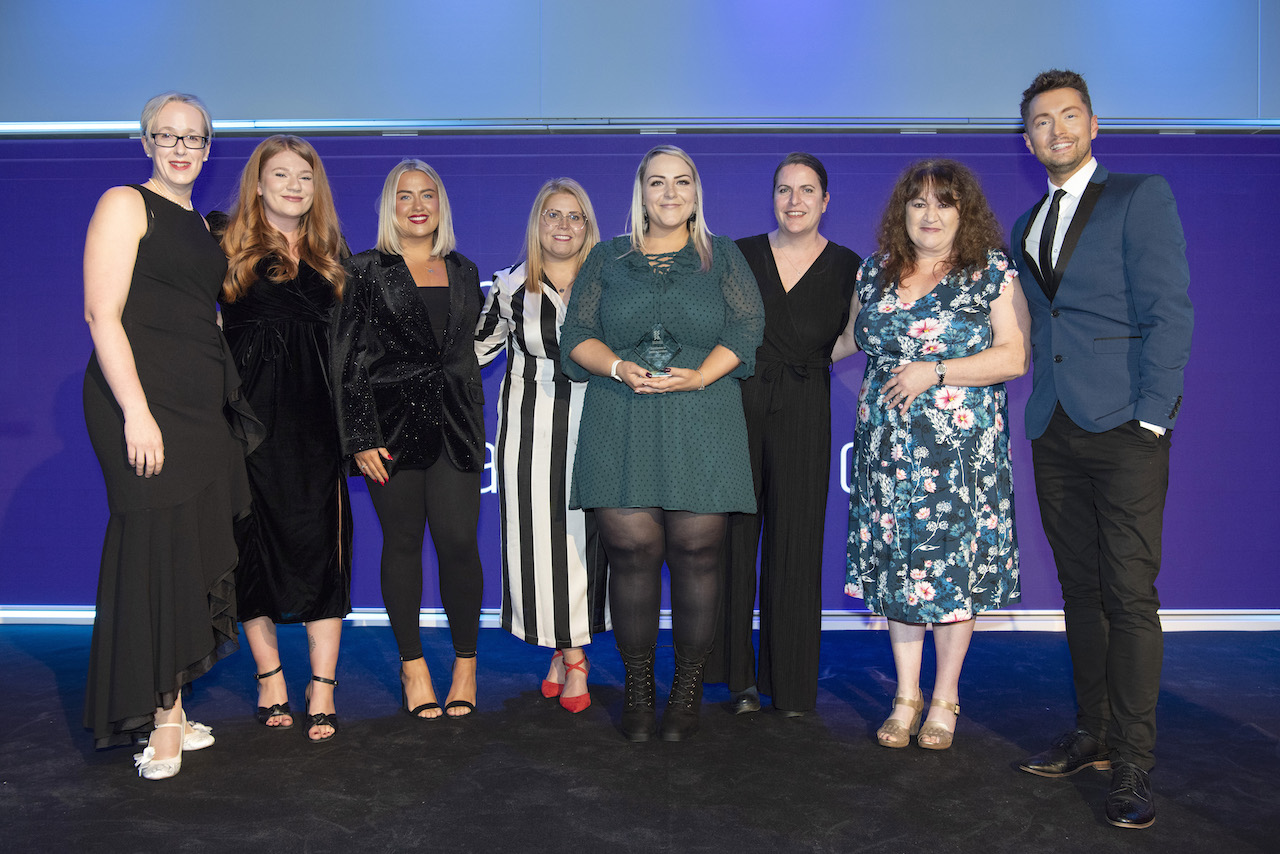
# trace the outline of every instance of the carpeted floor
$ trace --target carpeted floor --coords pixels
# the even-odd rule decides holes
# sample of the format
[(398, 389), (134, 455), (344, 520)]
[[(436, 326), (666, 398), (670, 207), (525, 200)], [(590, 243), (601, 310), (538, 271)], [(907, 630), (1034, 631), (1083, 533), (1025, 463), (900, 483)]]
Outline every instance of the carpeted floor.
[[(887, 638), (883, 632), (825, 632), (819, 711), (801, 719), (786, 719), (769, 711), (738, 717), (726, 713), (724, 686), (708, 688), (701, 735), (687, 743), (628, 744), (615, 730), (621, 702), (621, 666), (609, 634), (590, 649), (593, 707), (574, 717), (537, 691), (548, 656), (496, 629), (481, 632), (479, 711), (467, 720), (418, 722), (399, 712), (396, 653), (389, 628), (346, 628), (339, 674), (340, 733), (331, 745), (309, 745), (300, 726), (281, 733), (256, 724), (252, 662), (245, 648), (199, 681), (187, 707), (193, 718), (214, 726), (218, 742), (206, 751), (186, 754), (179, 777), (154, 783), (135, 777), (129, 749), (95, 752), (80, 722), (89, 628), (0, 625), (0, 837), (5, 851), (138, 852), (534, 852), (1084, 852), (1280, 852), (1280, 633), (1178, 633), (1168, 634), (1155, 787), (1158, 819), (1148, 831), (1117, 830), (1104, 822), (1102, 805), (1110, 775), (1091, 771), (1057, 782), (1017, 772), (1013, 765), (1071, 725), (1071, 697), (1064, 635), (1049, 633), (980, 633), (974, 640), (962, 682), (962, 719), (951, 751), (884, 750), (872, 735), (888, 711), (893, 685)], [(295, 627), (281, 632), (294, 709), (307, 679), (303, 634)], [(450, 661), (446, 631), (424, 629), (437, 690), (444, 697)], [(664, 631), (659, 653), (660, 698), (671, 675), (670, 635)]]

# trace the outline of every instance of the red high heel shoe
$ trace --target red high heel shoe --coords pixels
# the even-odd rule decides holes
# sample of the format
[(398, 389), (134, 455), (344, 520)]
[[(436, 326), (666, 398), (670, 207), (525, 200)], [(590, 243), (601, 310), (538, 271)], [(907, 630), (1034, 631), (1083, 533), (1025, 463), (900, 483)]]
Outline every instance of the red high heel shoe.
[[(584, 694), (566, 698), (562, 693), (559, 700), (561, 706), (570, 712), (576, 714), (591, 706), (591, 697), (589, 691)], [(578, 662), (569, 663), (566, 658), (564, 662), (566, 673), (566, 684), (570, 670), (577, 670), (583, 673), (585, 679), (589, 672), (589, 662), (585, 656)]]
[[(563, 689), (563, 683), (559, 683), (553, 682), (547, 679), (543, 679), (541, 686), (542, 695), (548, 699), (560, 696)], [(556, 658), (562, 658), (562, 651), (556, 650), (552, 658), (553, 666)]]

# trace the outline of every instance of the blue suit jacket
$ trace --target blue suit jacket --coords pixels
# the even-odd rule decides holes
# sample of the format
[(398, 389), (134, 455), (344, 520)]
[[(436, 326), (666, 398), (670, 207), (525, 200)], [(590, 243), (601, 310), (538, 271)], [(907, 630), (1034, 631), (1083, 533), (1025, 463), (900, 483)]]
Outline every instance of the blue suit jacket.
[(1059, 283), (1054, 297), (1033, 256), (1024, 253), (1025, 235), (1048, 194), (1017, 220), (1011, 235), (1012, 250), (1032, 317), (1033, 387), (1026, 409), (1025, 422), (1028, 439), (1042, 436), (1058, 402), (1075, 424), (1091, 432), (1102, 432), (1135, 419), (1172, 429), (1182, 401), (1184, 367), (1189, 356), (1193, 314), (1188, 292), (1189, 276), (1183, 233), (1172, 192), (1162, 176), (1110, 173), (1099, 164), (1085, 191), (1067, 232), (1053, 273)]

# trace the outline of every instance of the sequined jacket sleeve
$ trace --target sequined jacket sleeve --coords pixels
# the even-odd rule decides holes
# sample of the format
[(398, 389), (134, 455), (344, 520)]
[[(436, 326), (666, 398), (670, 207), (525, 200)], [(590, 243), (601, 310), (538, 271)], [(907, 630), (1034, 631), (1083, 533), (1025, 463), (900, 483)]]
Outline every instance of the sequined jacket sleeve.
[(344, 297), (335, 313), (331, 328), (330, 375), (335, 379), (333, 391), (343, 457), (349, 457), (358, 451), (386, 446), (380, 429), (369, 370), (369, 366), (375, 357), (369, 350), (380, 350), (377, 337), (370, 328), (371, 313), (377, 287), (377, 252), (373, 250), (349, 258), (345, 263), (347, 278)]

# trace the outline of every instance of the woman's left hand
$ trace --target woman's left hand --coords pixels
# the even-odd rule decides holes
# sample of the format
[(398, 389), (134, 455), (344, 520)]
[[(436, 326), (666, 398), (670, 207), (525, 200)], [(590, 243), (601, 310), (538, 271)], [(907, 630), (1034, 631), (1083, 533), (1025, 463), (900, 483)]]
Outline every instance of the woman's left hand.
[(698, 391), (705, 386), (698, 370), (678, 368), (668, 368), (668, 374), (652, 374), (644, 379), (635, 390), (638, 394), (655, 393), (662, 393), (676, 391)]
[(882, 399), (888, 407), (897, 406), (903, 414), (908, 411), (915, 398), (926, 391), (937, 382), (937, 373), (933, 362), (912, 362), (892, 368), (893, 377), (883, 386)]

